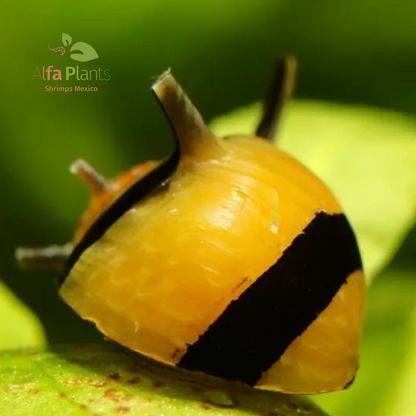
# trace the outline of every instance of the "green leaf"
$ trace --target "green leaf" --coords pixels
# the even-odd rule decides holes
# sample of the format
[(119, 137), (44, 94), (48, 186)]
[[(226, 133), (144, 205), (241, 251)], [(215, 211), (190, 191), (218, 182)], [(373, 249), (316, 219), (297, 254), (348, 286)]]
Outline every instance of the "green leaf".
[(63, 33), (62, 36), (62, 41), (63, 45), (67, 47), (68, 46), (72, 43), (72, 38), (69, 34)]
[(8, 290), (4, 284), (0, 280), (0, 350), (5, 349), (9, 349), (25, 347), (39, 347), (45, 345), (45, 337), (41, 325), (35, 315), (28, 309)]
[(77, 61), (81, 62), (85, 62), (93, 60), (98, 58), (99, 56), (95, 50), (92, 46), (84, 42), (77, 42), (71, 47), (70, 52), (79, 50), (82, 53), (74, 53), (70, 55), (71, 58)]
[(394, 387), (391, 389), (392, 391), (382, 412), (381, 411), (381, 416), (399, 415), (402, 416), (414, 416), (416, 412), (416, 405), (414, 397), (416, 390), (416, 308), (414, 308), (412, 315), (406, 323), (406, 330), (408, 337), (406, 340), (405, 357), (405, 363)]
[[(308, 101), (295, 101), (290, 103), (284, 115), (277, 145), (300, 160), (328, 184), (342, 204), (356, 231), (363, 256), (367, 276), (371, 278), (389, 262), (414, 222), (416, 211), (416, 124), (404, 116), (384, 110), (363, 107)], [(213, 130), (221, 136), (233, 134), (249, 134), (255, 131), (255, 127), (260, 117), (260, 105), (249, 106), (217, 119), (212, 123)]]
[(138, 415), (191, 416), (195, 415), (230, 416), (295, 416), (323, 416), (324, 414), (305, 398), (255, 390), (233, 383), (213, 384), (212, 379), (197, 376), (185, 371), (161, 365), (137, 355), (132, 356), (112, 344), (106, 346), (76, 346), (64, 347), (51, 351), (32, 350), (21, 352), (9, 352), (0, 354), (0, 405), (1, 413), (9, 416), (64, 415), (114, 415), (127, 414), (131, 416)]

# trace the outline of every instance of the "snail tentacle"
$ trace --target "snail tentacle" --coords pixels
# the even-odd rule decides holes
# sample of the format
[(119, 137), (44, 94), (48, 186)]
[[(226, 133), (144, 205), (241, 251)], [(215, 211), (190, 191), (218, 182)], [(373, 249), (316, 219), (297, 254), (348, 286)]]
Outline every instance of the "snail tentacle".
[(272, 141), (275, 137), (277, 128), (282, 111), (287, 101), (290, 99), (293, 92), (296, 74), (297, 62), (294, 57), (289, 56), (283, 59), (278, 60), (276, 65), (274, 79), (270, 91), (265, 100), (264, 105), (262, 118), (256, 132), (256, 136), (264, 138)]
[(69, 243), (64, 245), (54, 245), (38, 248), (31, 248), (21, 247), (16, 250), (15, 255), (19, 264), (22, 268), (33, 269), (47, 269), (60, 270), (64, 267), (72, 249), (72, 245)]
[(168, 69), (159, 78), (152, 86), (152, 91), (163, 110), (170, 124), (178, 142), (180, 150), (181, 158), (191, 157), (192, 158), (203, 153), (207, 155), (218, 147), (217, 141), (197, 109), (179, 84)]
[(93, 194), (98, 193), (104, 191), (109, 187), (110, 183), (101, 175), (90, 165), (83, 159), (79, 159), (70, 165), (70, 172), (75, 175), (81, 178), (86, 184), (90, 190)]

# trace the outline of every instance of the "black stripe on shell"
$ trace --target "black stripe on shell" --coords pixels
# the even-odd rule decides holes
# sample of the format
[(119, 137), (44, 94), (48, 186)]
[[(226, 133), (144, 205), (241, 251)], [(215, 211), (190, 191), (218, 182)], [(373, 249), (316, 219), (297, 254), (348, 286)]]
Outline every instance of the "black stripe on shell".
[(329, 215), (320, 211), (304, 230), (294, 240), (275, 264), (259, 278), (236, 300), (231, 302), (224, 312), (188, 350), (177, 365), (192, 370), (199, 371), (230, 380), (238, 380), (254, 386), (261, 377), (282, 355), (288, 347), (317, 317), (328, 305), (351, 273), (362, 268), (361, 259), (354, 234), (345, 216), (341, 214)]
[(173, 154), (168, 160), (157, 167), (143, 178), (131, 186), (113, 205), (109, 207), (105, 213), (100, 216), (88, 230), (81, 241), (73, 250), (67, 262), (64, 274), (61, 280), (61, 285), (70, 272), (72, 268), (85, 250), (99, 240), (110, 227), (125, 213), (138, 202), (148, 196), (162, 186), (170, 177), (175, 171), (179, 162), (179, 146), (177, 145)]

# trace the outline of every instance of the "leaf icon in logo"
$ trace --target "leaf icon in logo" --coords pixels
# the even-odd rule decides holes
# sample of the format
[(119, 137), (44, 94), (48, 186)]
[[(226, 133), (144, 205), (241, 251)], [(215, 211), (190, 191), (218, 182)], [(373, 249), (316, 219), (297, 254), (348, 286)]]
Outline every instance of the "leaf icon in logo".
[(68, 46), (72, 43), (72, 38), (69, 34), (63, 33), (62, 36), (62, 41), (63, 45), (67, 47)]
[(77, 61), (81, 62), (85, 62), (90, 61), (94, 59), (97, 59), (99, 56), (93, 47), (88, 44), (84, 42), (77, 42), (71, 47), (70, 52), (75, 51), (79, 51), (82, 53), (77, 53), (70, 55), (71, 58)]

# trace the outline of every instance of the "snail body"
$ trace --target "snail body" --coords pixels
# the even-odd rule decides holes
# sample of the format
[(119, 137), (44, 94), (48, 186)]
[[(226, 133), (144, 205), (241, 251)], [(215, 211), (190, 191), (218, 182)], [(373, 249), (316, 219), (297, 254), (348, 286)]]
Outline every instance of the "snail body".
[[(142, 165), (113, 183), (106, 184), (96, 178), (92, 180), (93, 200), (76, 235), (65, 269), (59, 296), (82, 318), (93, 322), (104, 335), (133, 350), (164, 363), (263, 388), (292, 393), (315, 393), (345, 388), (352, 382), (356, 372), (365, 298), (365, 286), (360, 257), (354, 234), (338, 202), (327, 187), (303, 165), (260, 136), (236, 136), (218, 138), (213, 135), (169, 71), (154, 84), (153, 90), (176, 134), (177, 149), (168, 160)], [(273, 130), (272, 123), (264, 119), (262, 130)], [(77, 165), (79, 174), (86, 170)]]

